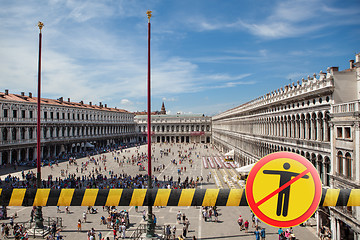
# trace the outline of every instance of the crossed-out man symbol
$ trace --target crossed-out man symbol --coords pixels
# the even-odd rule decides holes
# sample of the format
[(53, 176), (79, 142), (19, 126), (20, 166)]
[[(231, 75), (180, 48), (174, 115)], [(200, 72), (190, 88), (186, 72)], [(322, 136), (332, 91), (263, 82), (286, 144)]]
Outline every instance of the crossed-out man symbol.
[[(283, 215), (282, 216), (286, 217), (288, 213), (289, 202), (290, 194), (290, 186), (292, 185), (290, 185), (278, 193), (277, 211), (276, 212), (277, 216)], [(263, 173), (266, 174), (280, 175), (280, 179), (279, 188), (291, 180), (292, 177), (295, 177), (299, 175), (299, 173), (292, 172), (288, 171), (266, 170), (264, 170)], [(290, 164), (286, 162), (286, 163), (283, 164), (283, 168), (286, 170), (290, 169)], [(309, 176), (305, 175), (300, 178), (309, 179)]]

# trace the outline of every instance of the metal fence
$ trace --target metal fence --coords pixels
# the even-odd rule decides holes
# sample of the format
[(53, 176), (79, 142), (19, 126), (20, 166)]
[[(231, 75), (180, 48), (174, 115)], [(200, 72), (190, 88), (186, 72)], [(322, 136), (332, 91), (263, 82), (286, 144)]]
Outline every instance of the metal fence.
[[(147, 224), (140, 224), (133, 232), (130, 236), (129, 239), (134, 240), (136, 240), (140, 238), (142, 234), (146, 233), (147, 231)], [(161, 226), (156, 226), (154, 231), (157, 236), (158, 234), (158, 239), (165, 239), (165, 230), (166, 226), (164, 225), (159, 225)]]

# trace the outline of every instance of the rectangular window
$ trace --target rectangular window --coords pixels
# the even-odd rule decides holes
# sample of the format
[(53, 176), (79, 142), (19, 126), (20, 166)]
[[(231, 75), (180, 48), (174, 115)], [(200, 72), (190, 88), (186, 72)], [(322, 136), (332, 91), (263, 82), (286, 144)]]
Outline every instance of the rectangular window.
[(13, 110), (13, 118), (17, 118), (17, 110)]
[(25, 114), (25, 110), (22, 110), (21, 114), (22, 112), (22, 118), (25, 118), (26, 112)]
[(62, 113), (62, 119), (65, 119), (65, 113)]
[(66, 114), (68, 115), (68, 119), (70, 119), (70, 113)]
[(33, 118), (33, 111), (29, 111), (29, 118)]
[(47, 119), (47, 112), (44, 112), (44, 119)]
[(50, 112), (50, 118), (53, 119), (54, 119), (54, 113), (52, 112)]
[(8, 117), (8, 109), (4, 109), (3, 112), (4, 117)]
[(337, 138), (342, 138), (343, 136), (343, 134), (342, 127), (337, 127)]
[(58, 111), (56, 114), (57, 119), (60, 119), (60, 113)]
[(351, 128), (350, 127), (346, 127), (344, 128), (345, 132), (345, 138), (350, 139), (351, 137)]

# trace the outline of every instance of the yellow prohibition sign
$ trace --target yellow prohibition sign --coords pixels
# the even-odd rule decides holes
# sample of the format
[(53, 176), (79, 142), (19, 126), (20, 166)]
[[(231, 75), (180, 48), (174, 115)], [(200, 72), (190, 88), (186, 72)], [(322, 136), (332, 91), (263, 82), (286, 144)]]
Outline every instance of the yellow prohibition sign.
[(249, 207), (259, 219), (268, 224), (275, 227), (290, 227), (298, 225), (311, 217), (316, 210), (320, 202), (322, 191), (321, 181), (315, 167), (305, 158), (300, 155), (290, 152), (277, 152), (268, 155), (258, 161), (251, 170), (247, 179), (246, 188), (246, 195)]

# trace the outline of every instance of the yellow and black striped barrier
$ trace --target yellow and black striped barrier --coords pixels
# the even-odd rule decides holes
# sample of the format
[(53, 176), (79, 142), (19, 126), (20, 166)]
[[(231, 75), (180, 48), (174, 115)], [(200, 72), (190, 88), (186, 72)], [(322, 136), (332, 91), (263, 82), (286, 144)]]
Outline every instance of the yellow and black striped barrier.
[[(0, 205), (5, 206), (147, 206), (151, 205), (156, 206), (248, 206), (244, 189), (185, 189), (181, 190), (161, 189), (82, 189), (27, 189), (0, 189)], [(319, 206), (360, 206), (360, 189), (323, 189), (322, 196)]]

